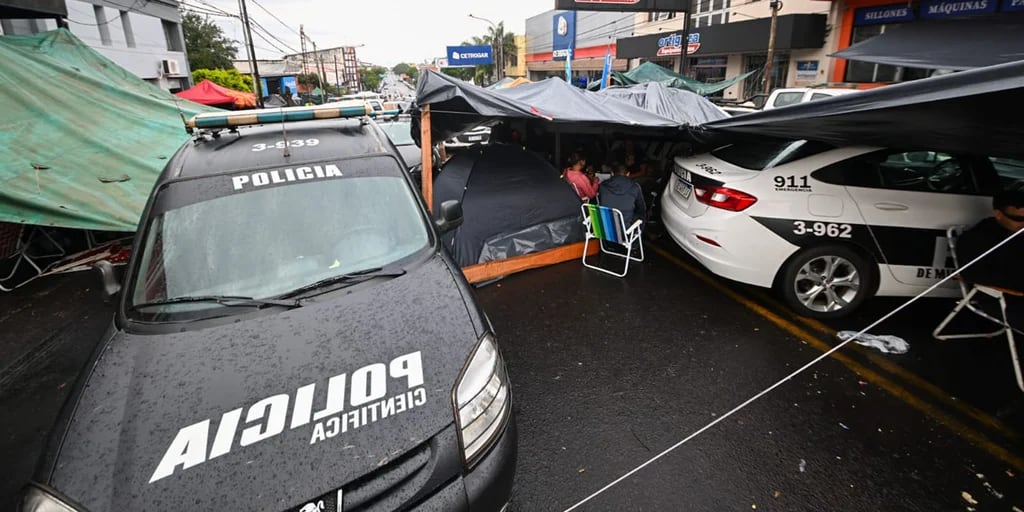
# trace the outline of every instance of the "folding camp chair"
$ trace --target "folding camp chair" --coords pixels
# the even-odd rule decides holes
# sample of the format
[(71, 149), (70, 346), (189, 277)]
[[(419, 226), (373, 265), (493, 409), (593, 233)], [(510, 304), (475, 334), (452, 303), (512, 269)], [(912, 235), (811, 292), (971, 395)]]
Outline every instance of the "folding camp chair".
[[(1014, 338), (1014, 329), (1009, 323), (1006, 312), (1006, 295), (1024, 296), (1024, 292), (970, 283), (960, 278), (958, 282), (962, 297), (954, 308), (933, 331), (933, 337), (939, 340), (947, 340), (981, 338), (993, 338), (1005, 335), (1008, 341), (1012, 364), (1018, 385), (1024, 392), (1024, 378)], [(942, 332), (953, 319), (965, 308), (981, 317), (998, 325), (998, 329), (990, 332), (953, 334), (943, 334)], [(978, 293), (994, 298), (999, 304), (1001, 317), (992, 316), (983, 310), (973, 302)], [(947, 238), (951, 257), (956, 268), (960, 269), (960, 263), (956, 255), (956, 238), (962, 233), (962, 227), (956, 226), (947, 229)]]
[[(624, 277), (628, 270), (629, 261), (643, 262), (644, 258), (643, 246), (641, 238), (641, 232), (642, 220), (637, 220), (627, 228), (624, 223), (622, 213), (617, 209), (607, 207), (594, 204), (582, 204), (581, 208), (583, 213), (583, 221), (586, 232), (586, 237), (582, 261), (584, 266), (619, 277)], [(607, 254), (624, 259), (624, 270), (619, 273), (588, 263), (587, 258), (589, 243), (592, 239), (598, 239), (602, 253)], [(625, 247), (625, 254), (608, 250), (606, 243), (615, 244)], [(639, 258), (632, 255), (634, 243), (638, 246)]]

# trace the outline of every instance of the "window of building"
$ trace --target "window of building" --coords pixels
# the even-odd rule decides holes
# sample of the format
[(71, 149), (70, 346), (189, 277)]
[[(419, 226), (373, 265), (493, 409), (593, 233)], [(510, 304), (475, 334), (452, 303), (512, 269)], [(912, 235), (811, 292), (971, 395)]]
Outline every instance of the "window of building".
[[(687, 75), (699, 81), (707, 83), (717, 83), (725, 80), (728, 60), (727, 56), (715, 56), (711, 57), (706, 57), (688, 58)], [(709, 97), (723, 97), (724, 90), (709, 95)]]
[(652, 12), (648, 14), (648, 22), (662, 21), (666, 20), (673, 19), (677, 16), (677, 12)]
[[(764, 83), (765, 77), (764, 70), (767, 59), (767, 54), (751, 54), (744, 56), (744, 72), (754, 71), (755, 73), (744, 80), (743, 85), (743, 94), (745, 98), (750, 98), (757, 94), (764, 93)], [(771, 89), (785, 86), (788, 73), (789, 63), (789, 55), (786, 53), (776, 53), (775, 56), (771, 76)]]
[(185, 51), (182, 47), (182, 37), (181, 39), (179, 24), (165, 20), (162, 20), (163, 29), (165, 37), (167, 50), (172, 51)]
[[(931, 76), (935, 70), (930, 69), (910, 68), (856, 61), (847, 61), (845, 81), (862, 83), (877, 82), (899, 82), (919, 79)], [(853, 45), (885, 32), (887, 28), (891, 29), (894, 25), (879, 24), (873, 25), (854, 26), (850, 44)]]
[(728, 11), (730, 7), (730, 0), (695, 0), (694, 5), (694, 10), (691, 14), (691, 23), (694, 28), (716, 25), (728, 22)]
[(112, 44), (112, 41), (109, 28), (109, 22), (106, 17), (105, 9), (103, 6), (93, 5), (95, 20), (100, 36), (102, 44), (108, 46)]
[(124, 32), (126, 43), (129, 48), (134, 48), (136, 45), (134, 34), (132, 27), (129, 13), (126, 11), (120, 11), (120, 16), (121, 22)]

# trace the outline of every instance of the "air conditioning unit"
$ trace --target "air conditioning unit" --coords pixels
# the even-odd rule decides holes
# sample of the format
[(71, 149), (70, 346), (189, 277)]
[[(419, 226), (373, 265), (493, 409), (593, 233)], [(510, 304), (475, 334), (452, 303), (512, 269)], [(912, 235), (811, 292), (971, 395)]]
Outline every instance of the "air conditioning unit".
[(162, 61), (162, 69), (164, 74), (169, 75), (176, 75), (180, 74), (180, 69), (178, 61), (173, 59), (166, 59)]

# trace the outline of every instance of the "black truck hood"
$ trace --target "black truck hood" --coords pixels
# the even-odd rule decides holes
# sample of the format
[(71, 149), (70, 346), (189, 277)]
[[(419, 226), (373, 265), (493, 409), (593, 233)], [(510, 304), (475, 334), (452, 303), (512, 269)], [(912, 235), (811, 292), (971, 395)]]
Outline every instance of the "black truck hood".
[[(117, 333), (98, 357), (70, 419), (49, 483), (90, 510), (286, 510), (335, 490), (423, 443), (454, 422), (450, 392), (483, 327), (475, 323), (446, 263), (437, 256), (403, 276), (360, 285), (320, 297), (298, 309), (245, 318), (238, 322), (199, 330), (162, 335)], [(422, 383), (415, 367), (422, 368)]]

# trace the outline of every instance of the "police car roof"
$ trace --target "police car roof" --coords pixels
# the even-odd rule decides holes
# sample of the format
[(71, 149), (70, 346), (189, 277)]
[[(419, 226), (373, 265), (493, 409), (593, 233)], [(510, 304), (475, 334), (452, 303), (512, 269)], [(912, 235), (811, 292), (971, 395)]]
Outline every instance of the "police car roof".
[[(216, 134), (203, 134), (198, 136), (195, 141), (186, 143), (172, 159), (160, 181), (217, 174), (252, 169), (336, 160), (350, 157), (393, 154), (393, 149), (385, 134), (373, 123), (355, 119), (327, 119), (287, 123), (282, 129), (282, 124), (271, 124), (239, 127), (235, 130), (222, 130)], [(283, 145), (285, 138), (289, 141), (289, 156), (285, 156)]]

